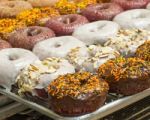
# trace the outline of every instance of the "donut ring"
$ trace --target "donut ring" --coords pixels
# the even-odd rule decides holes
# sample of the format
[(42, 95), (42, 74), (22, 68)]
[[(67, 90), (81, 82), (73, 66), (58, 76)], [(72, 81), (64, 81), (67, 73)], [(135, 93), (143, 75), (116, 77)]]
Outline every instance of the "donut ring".
[(12, 47), (11, 44), (6, 41), (0, 39), (0, 50), (7, 48), (11, 48)]
[(123, 11), (123, 10), (118, 4), (112, 3), (102, 3), (100, 4), (92, 5), (87, 7), (81, 11), (81, 14), (84, 16), (90, 21), (106, 20), (112, 20), (114, 16), (115, 16)]
[(110, 21), (99, 21), (95, 22), (87, 24), (84, 25), (79, 27), (76, 29), (75, 30), (73, 34), (73, 36), (84, 42), (87, 45), (98, 44), (102, 44), (102, 45), (107, 41), (110, 36), (115, 36), (117, 33), (120, 27), (119, 26), (117, 23)]
[(47, 27), (53, 30), (56, 34), (56, 35), (60, 36), (61, 35), (71, 35), (74, 30), (75, 29), (80, 26), (86, 23), (88, 23), (88, 20), (83, 16), (75, 14), (68, 14), (70, 15), (65, 15), (58, 17), (48, 20), (48, 22), (46, 24)]
[(35, 26), (30, 26), (32, 27), (28, 27), (20, 29), (15, 31), (10, 34), (8, 39), (10, 43), (11, 43), (13, 47), (22, 48), (23, 48), (27, 49), (32, 50), (32, 49), (37, 42), (42, 41), (49, 38), (54, 37), (55, 35), (53, 31), (47, 28), (43, 27)]
[(78, 47), (85, 46), (85, 44), (77, 39), (71, 36), (64, 36), (60, 37), (56, 37), (40, 42), (34, 46), (33, 51), (39, 58), (43, 60), (44, 59), (50, 57), (58, 57), (65, 58), (68, 52), (73, 48)]
[(129, 10), (121, 13), (116, 16), (113, 20), (114, 22), (118, 23), (121, 27), (127, 29), (125, 28), (129, 29), (133, 29), (134, 28), (139, 29), (143, 29), (150, 30), (150, 26), (149, 28), (150, 22), (150, 11), (145, 9), (135, 9), (133, 10)]
[(1, 57), (0, 62), (0, 85), (1, 85), (6, 88), (10, 89), (12, 84), (16, 83), (15, 82), (16, 77), (17, 75), (21, 70), (22, 69), (26, 66), (39, 59), (31, 52), (27, 50), (18, 48), (8, 48), (6, 49), (0, 50), (0, 59)]
[(0, 2), (0, 18), (6, 18), (15, 17), (21, 12), (25, 10), (27, 10), (32, 9), (32, 8), (31, 4), (25, 1), (8, 1), (4, 2)]
[(145, 8), (148, 3), (149, 1), (150, 3), (150, 0), (112, 0), (112, 2), (119, 4), (123, 9), (127, 10), (132, 9)]

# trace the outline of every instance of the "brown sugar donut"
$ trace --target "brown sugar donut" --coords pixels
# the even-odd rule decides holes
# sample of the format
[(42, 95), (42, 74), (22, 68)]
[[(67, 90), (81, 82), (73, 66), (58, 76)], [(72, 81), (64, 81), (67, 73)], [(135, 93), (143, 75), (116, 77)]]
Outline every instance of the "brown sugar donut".
[(16, 17), (16, 15), (17, 15), (21, 12), (25, 10), (32, 9), (32, 8), (31, 4), (25, 1), (7, 1), (5, 2), (0, 2), (0, 18), (5, 18)]
[(0, 39), (0, 50), (7, 48), (11, 48), (13, 46), (9, 45), (11, 44), (6, 41)]
[(70, 14), (68, 15), (64, 15), (51, 19), (47, 21), (46, 26), (47, 27), (53, 30), (56, 34), (56, 35), (60, 36), (58, 35), (69, 35), (73, 33), (71, 32), (75, 31), (73, 30), (80, 26), (86, 23), (88, 23), (88, 20), (83, 16), (76, 14)]
[(107, 20), (112, 20), (113, 18), (114, 17), (118, 14), (122, 12), (123, 12), (123, 11), (122, 7), (117, 4), (113, 3), (99, 3), (101, 4), (92, 5), (87, 7), (81, 11), (81, 14), (86, 17), (88, 17), (86, 18), (90, 21)]
[(45, 27), (34, 26), (30, 26), (32, 27), (28, 27), (20, 29), (15, 31), (10, 34), (8, 39), (10, 43), (11, 43), (13, 47), (22, 48), (23, 48), (27, 49), (32, 50), (32, 49), (37, 42), (50, 38), (55, 36), (54, 32), (50, 29)]

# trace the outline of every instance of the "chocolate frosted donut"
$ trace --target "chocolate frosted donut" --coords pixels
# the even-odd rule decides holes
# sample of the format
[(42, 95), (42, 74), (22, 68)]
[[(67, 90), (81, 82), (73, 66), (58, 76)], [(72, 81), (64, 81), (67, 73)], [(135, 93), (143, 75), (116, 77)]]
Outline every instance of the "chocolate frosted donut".
[(112, 3), (100, 3), (102, 4), (98, 4), (89, 6), (83, 10), (82, 10), (81, 14), (86, 17), (87, 17), (89, 21), (93, 21), (104, 20), (112, 20), (114, 16), (115, 16), (123, 11), (123, 10), (118, 4)]
[(11, 48), (12, 46), (6, 41), (0, 39), (0, 50), (7, 48)]
[(88, 20), (83, 16), (75, 14), (71, 14), (67, 15), (62, 15), (62, 16), (51, 19), (46, 23), (46, 26), (52, 29), (56, 34), (57, 35), (69, 35), (73, 33), (71, 32), (75, 31), (73, 30), (80, 26), (86, 23), (88, 23)]
[(32, 50), (32, 49), (37, 42), (42, 41), (44, 40), (55, 36), (54, 32), (50, 29), (45, 27), (33, 26), (29, 27), (28, 27), (20, 29), (11, 33), (8, 39), (9, 39), (9, 41), (12, 45), (14, 47), (23, 48), (27, 49)]

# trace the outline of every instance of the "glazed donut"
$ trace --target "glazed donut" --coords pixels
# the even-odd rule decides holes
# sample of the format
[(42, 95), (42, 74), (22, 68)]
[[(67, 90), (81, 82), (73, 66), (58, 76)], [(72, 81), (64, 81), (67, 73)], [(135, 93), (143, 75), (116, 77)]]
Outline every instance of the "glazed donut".
[(10, 43), (11, 43), (13, 47), (22, 48), (23, 48), (27, 49), (32, 50), (32, 49), (37, 42), (42, 41), (44, 40), (55, 36), (54, 32), (48, 28), (44, 27), (36, 26), (30, 26), (32, 27), (28, 27), (20, 29), (15, 31), (10, 34), (8, 39)]
[(31, 4), (25, 1), (7, 1), (5, 2), (0, 2), (0, 18), (4, 18), (15, 17), (21, 12), (25, 10), (32, 9), (32, 8)]
[[(48, 58), (42, 61), (38, 61), (30, 65), (23, 69), (17, 77), (16, 81), (19, 89), (18, 91), (19, 95), (22, 95), (28, 92), (32, 93), (32, 97), (33, 96), (42, 97), (40, 98), (46, 97), (44, 93), (46, 93), (48, 85), (55, 79), (60, 75), (63, 75), (69, 73), (74, 73), (75, 71), (73, 66), (66, 60), (65, 59), (52, 57), (53, 58)], [(44, 90), (45, 92), (42, 91)]]
[(33, 51), (40, 59), (44, 59), (48, 57), (65, 57), (69, 51), (73, 48), (78, 47), (85, 46), (85, 44), (77, 39), (71, 36), (63, 36), (61, 37), (57, 37), (46, 40), (38, 43), (34, 46)]
[(150, 30), (150, 26), (149, 28), (150, 22), (150, 11), (145, 9), (136, 9), (127, 11), (124, 12), (119, 14), (115, 17), (113, 21), (118, 23), (122, 28), (130, 28), (145, 29)]
[(92, 5), (87, 7), (81, 11), (81, 14), (84, 16), (90, 21), (106, 20), (112, 20), (114, 16), (115, 16), (123, 11), (123, 10), (118, 4), (112, 3), (102, 3), (100, 4)]
[(11, 48), (13, 46), (9, 45), (11, 44), (6, 41), (0, 39), (0, 50), (8, 48)]
[(120, 52), (122, 56), (129, 57), (131, 57), (135, 55), (135, 52), (137, 48), (145, 42), (145, 41), (150, 39), (150, 31), (143, 30), (137, 29), (130, 30), (126, 29), (121, 29), (123, 30), (119, 30), (118, 34), (114, 37), (109, 38), (109, 39), (104, 45), (104, 46), (108, 46), (113, 48), (114, 49), (115, 49)]
[(28, 2), (34, 7), (48, 7), (52, 6), (57, 2), (59, 1), (57, 0), (27, 0), (27, 2)]
[(53, 30), (56, 34), (56, 35), (60, 36), (61, 35), (71, 35), (74, 30), (75, 29), (80, 26), (86, 23), (88, 23), (88, 20), (83, 16), (75, 14), (68, 14), (70, 15), (65, 15), (61, 16), (48, 20), (47, 24), (46, 22), (46, 27), (47, 27)]
[(31, 52), (27, 50), (18, 48), (8, 48), (6, 49), (0, 50), (0, 85), (10, 90), (11, 89), (11, 85), (15, 83), (15, 80), (17, 75), (21, 70), (22, 69), (26, 66), (39, 59)]
[(76, 29), (75, 30), (73, 34), (73, 36), (77, 38), (82, 41), (88, 45), (97, 44), (103, 44), (107, 41), (110, 36), (115, 36), (117, 33), (120, 27), (119, 26), (117, 23), (110, 21), (99, 21), (95, 22), (83, 25), (84, 26), (81, 26)]
[(82, 71), (80, 70), (87, 71), (92, 73), (96, 73), (99, 66), (111, 59), (114, 59), (120, 56), (119, 52), (118, 52), (115, 50), (109, 47), (104, 47), (96, 45), (91, 45), (86, 48), (84, 47), (78, 47), (71, 49), (72, 50), (68, 53), (66, 58), (67, 58), (70, 63), (74, 65), (77, 71)]
[(150, 0), (113, 0), (111, 1), (120, 5), (120, 6), (126, 10), (132, 9), (145, 8), (148, 3), (149, 1), (150, 3)]

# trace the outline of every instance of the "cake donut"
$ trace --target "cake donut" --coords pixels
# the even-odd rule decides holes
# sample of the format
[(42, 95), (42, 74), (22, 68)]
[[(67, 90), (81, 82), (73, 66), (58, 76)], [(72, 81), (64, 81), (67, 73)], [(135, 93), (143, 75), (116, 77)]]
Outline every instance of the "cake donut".
[(85, 46), (85, 44), (79, 40), (71, 36), (63, 36), (61, 37), (57, 37), (53, 38), (37, 43), (33, 49), (33, 51), (40, 59), (44, 59), (48, 57), (62, 57), (62, 58), (66, 57), (67, 53), (73, 48), (78, 47)]
[(89, 22), (88, 21), (84, 16), (83, 16), (75, 14), (70, 14), (68, 15), (64, 15), (56, 17), (47, 21), (46, 26), (47, 27), (53, 30), (56, 34), (56, 35), (60, 36), (61, 35), (71, 35), (75, 29), (82, 25)]
[(10, 90), (11, 89), (11, 85), (15, 83), (15, 80), (18, 74), (21, 70), (22, 69), (33, 62), (38, 60), (38, 58), (31, 52), (27, 50), (19, 48), (8, 48), (6, 49), (0, 50), (0, 85)]
[(118, 4), (126, 10), (132, 9), (145, 8), (148, 3), (149, 1), (150, 3), (150, 0), (110, 0), (113, 2)]
[(112, 20), (114, 17), (115, 16), (120, 13), (124, 11), (123, 10), (118, 4), (112, 3), (102, 3), (93, 5), (87, 7), (81, 11), (81, 14), (84, 16), (90, 21), (106, 20)]
[(145, 29), (150, 30), (149, 23), (150, 25), (150, 11), (145, 9), (135, 9), (133, 10), (129, 10), (121, 13), (116, 16), (113, 20), (113, 21), (118, 23), (122, 28), (127, 28), (131, 29), (129, 28)]
[(0, 39), (0, 50), (8, 48), (11, 48), (12, 47), (11, 44), (6, 41)]
[(136, 57), (137, 57), (146, 61), (149, 61), (150, 63), (150, 41), (149, 40), (147, 41), (143, 44), (137, 48), (136, 53)]
[(17, 77), (16, 82), (18, 87), (18, 91), (19, 95), (26, 95), (26, 93), (30, 93), (33, 97), (34, 96), (41, 98), (45, 98), (47, 97), (46, 92), (47, 94), (47, 88), (50, 83), (51, 82), (55, 79), (60, 75), (63, 75), (69, 73), (73, 73), (75, 72), (74, 68), (67, 60), (60, 58), (50, 57), (52, 58), (48, 58), (42, 61), (38, 61), (31, 64), (22, 70), (18, 76)]
[(10, 43), (11, 43), (13, 47), (22, 48), (32, 50), (32, 48), (33, 48), (35, 44), (39, 42), (55, 36), (54, 32), (50, 29), (45, 27), (35, 26), (29, 26), (31, 27), (27, 27), (19, 29), (15, 31), (10, 34), (8, 39)]
[(114, 59), (120, 56), (119, 52), (118, 52), (115, 50), (109, 47), (104, 47), (96, 45), (91, 45), (86, 48), (84, 47), (78, 47), (71, 49), (72, 50), (68, 53), (66, 58), (67, 58), (70, 63), (74, 65), (77, 71), (82, 71), (80, 70), (84, 71), (82, 70), (88, 71), (94, 73), (96, 73), (99, 66), (111, 59)]
[(57, 78), (52, 82), (50, 84), (48, 87), (49, 99), (49, 107), (55, 112), (63, 116), (77, 116), (93, 112), (103, 105), (106, 99), (106, 96), (109, 88), (107, 83), (103, 80), (98, 78), (98, 76), (96, 75), (94, 75), (88, 72), (79, 72), (72, 74), (68, 74), (60, 76)]
[(94, 22), (92, 23), (86, 24), (77, 28), (73, 33), (73, 36), (77, 38), (82, 41), (88, 45), (95, 44), (101, 44), (103, 45), (107, 40), (110, 36), (115, 36), (117, 33), (120, 27), (119, 26), (117, 23), (110, 21), (96, 21), (98, 22)]
[(99, 67), (98, 72), (99, 77), (105, 79), (108, 83), (110, 87), (110, 92), (114, 92), (118, 94), (126, 95), (130, 95), (135, 94), (144, 90), (150, 88), (150, 62), (147, 62), (138, 58), (123, 58), (121, 57), (114, 60), (110, 60), (104, 64)]
[(150, 32), (145, 30), (135, 29), (130, 29), (132, 30), (126, 29), (122, 29), (118, 31), (118, 34), (114, 37), (110, 37), (108, 41), (104, 44), (104, 46), (108, 46), (113, 48), (114, 49), (115, 49), (120, 52), (122, 56), (126, 57), (130, 57), (135, 55), (136, 49), (141, 45), (147, 40), (150, 39)]
[(31, 4), (25, 1), (7, 1), (3, 2), (0, 2), (0, 18), (6, 18), (15, 17), (21, 12), (25, 10), (27, 10), (32, 9), (32, 8)]

